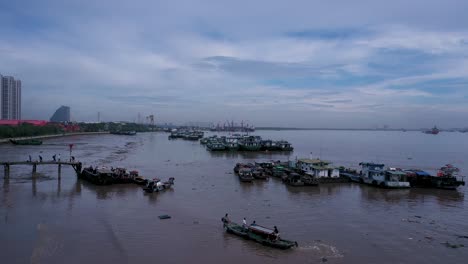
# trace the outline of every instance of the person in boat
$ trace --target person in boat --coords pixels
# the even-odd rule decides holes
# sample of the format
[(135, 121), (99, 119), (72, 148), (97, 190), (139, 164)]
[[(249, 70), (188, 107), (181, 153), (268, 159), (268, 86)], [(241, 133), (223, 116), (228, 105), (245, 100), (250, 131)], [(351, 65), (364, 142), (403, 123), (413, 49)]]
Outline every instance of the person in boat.
[(222, 218), (222, 222), (225, 223), (225, 224), (230, 222), (230, 220), (227, 213), (226, 213), (224, 217)]
[(243, 228), (246, 228), (247, 224), (246, 218), (244, 216), (243, 221)]
[(273, 232), (275, 236), (275, 240), (278, 240), (279, 238), (279, 231), (277, 227), (278, 226), (274, 226), (274, 232)]
[(256, 221), (254, 220), (251, 225), (251, 226), (255, 226), (256, 225)]

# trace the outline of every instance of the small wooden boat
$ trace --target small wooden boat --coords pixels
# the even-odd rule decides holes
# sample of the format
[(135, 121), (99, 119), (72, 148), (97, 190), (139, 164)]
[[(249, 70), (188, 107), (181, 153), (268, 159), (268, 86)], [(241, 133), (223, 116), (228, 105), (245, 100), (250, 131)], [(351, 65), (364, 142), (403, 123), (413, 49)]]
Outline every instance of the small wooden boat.
[(247, 227), (242, 226), (235, 223), (227, 220), (223, 218), (223, 225), (226, 232), (263, 244), (263, 245), (281, 249), (287, 249), (291, 248), (295, 246), (298, 247), (298, 242), (282, 239), (281, 239), (278, 233), (271, 229), (258, 225), (251, 225)]
[(303, 183), (301, 175), (300, 175), (296, 173), (292, 173), (283, 178), (283, 181), (287, 184), (293, 186), (302, 186), (306, 185)]
[(163, 191), (171, 188), (174, 184), (174, 177), (170, 177), (168, 181), (164, 182), (161, 182), (161, 180), (157, 178), (147, 182), (147, 184), (143, 189), (145, 192), (150, 193)]
[(109, 185), (114, 183), (114, 180), (112, 176), (113, 175), (112, 171), (109, 170), (105, 168), (94, 168), (90, 167), (88, 168), (84, 168), (83, 170), (79, 175), (80, 178), (90, 182), (97, 185)]
[(126, 135), (133, 136), (137, 134), (137, 132), (135, 131), (111, 131), (110, 134), (121, 135)]
[(16, 140), (10, 139), (10, 142), (15, 145), (41, 145), (43, 143), (42, 140), (36, 139), (32, 139)]
[(247, 168), (243, 168), (239, 170), (238, 175), (241, 182), (252, 182), (254, 178), (253, 177), (251, 170), (252, 169)]

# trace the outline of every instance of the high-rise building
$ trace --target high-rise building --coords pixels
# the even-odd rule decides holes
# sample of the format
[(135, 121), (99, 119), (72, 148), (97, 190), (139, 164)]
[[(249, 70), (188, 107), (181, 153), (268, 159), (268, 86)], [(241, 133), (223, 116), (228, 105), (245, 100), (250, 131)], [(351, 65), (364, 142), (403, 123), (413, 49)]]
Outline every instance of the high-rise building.
[(70, 122), (70, 107), (68, 106), (60, 106), (55, 112), (50, 119), (51, 122)]
[(20, 80), (16, 80), (10, 76), (4, 76), (0, 75), (0, 118), (4, 120), (21, 120), (21, 88), (22, 84)]

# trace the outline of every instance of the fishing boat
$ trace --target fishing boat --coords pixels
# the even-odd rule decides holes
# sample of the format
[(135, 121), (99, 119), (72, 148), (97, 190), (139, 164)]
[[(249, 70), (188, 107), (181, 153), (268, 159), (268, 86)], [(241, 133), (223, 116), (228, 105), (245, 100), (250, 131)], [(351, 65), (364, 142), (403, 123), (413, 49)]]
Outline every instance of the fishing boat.
[(410, 184), (406, 178), (406, 174), (401, 171), (395, 170), (384, 170), (385, 164), (379, 164), (367, 162), (363, 162), (359, 164), (362, 168), (361, 173), (361, 178), (362, 182), (371, 185), (386, 188), (409, 188)]
[(17, 140), (11, 139), (9, 140), (12, 144), (17, 145), (41, 145), (43, 143), (42, 140), (36, 139), (29, 139)]
[(293, 247), (298, 247), (298, 243), (294, 241), (283, 239), (279, 236), (279, 233), (272, 229), (262, 226), (258, 225), (242, 226), (228, 220), (222, 217), (223, 226), (227, 233), (230, 233), (241, 237), (247, 239), (252, 240), (261, 244), (267, 246), (280, 249), (289, 249)]
[(450, 164), (447, 164), (439, 170), (437, 176), (433, 176), (426, 172), (421, 170), (405, 170), (408, 180), (412, 188), (413, 187), (436, 188), (441, 189), (454, 190), (461, 186), (466, 185), (462, 178), (460, 181), (457, 177), (459, 169)]
[(242, 168), (240, 169), (239, 170), (238, 175), (241, 182), (252, 182), (254, 179), (252, 174), (252, 170), (249, 168)]
[(278, 141), (274, 144), (276, 145), (276, 149), (282, 151), (292, 151), (294, 149), (291, 144), (287, 141), (281, 140), (282, 141)]
[(239, 148), (240, 150), (249, 151), (259, 151), (261, 148), (261, 138), (257, 136), (249, 136), (242, 138), (239, 142)]
[(91, 167), (85, 168), (84, 168), (82, 172), (79, 174), (80, 178), (90, 182), (97, 185), (109, 185), (114, 183), (113, 172), (110, 170), (104, 167), (98, 168), (94, 168), (90, 166)]
[(148, 181), (148, 180), (139, 175), (138, 171), (137, 171), (134, 170), (129, 172), (130, 177), (135, 184), (142, 185), (146, 185)]
[(160, 182), (162, 181), (158, 178), (154, 178), (153, 180), (147, 182), (147, 184), (143, 189), (145, 192), (150, 193), (163, 191), (171, 188), (174, 184), (174, 177), (170, 177), (168, 181), (164, 182)]
[(305, 184), (302, 180), (302, 178), (300, 174), (296, 173), (292, 173), (288, 175), (284, 177), (283, 176), (283, 181), (287, 184), (291, 186), (304, 186)]
[(111, 131), (110, 134), (119, 135), (125, 135), (132, 136), (136, 135), (137, 132), (135, 131)]
[(431, 134), (435, 135), (439, 134), (440, 130), (435, 126), (433, 128), (429, 130), (423, 131), (425, 134)]
[(268, 176), (265, 172), (263, 168), (259, 167), (255, 167), (252, 171), (252, 175), (255, 179), (266, 180), (269, 178)]
[(213, 142), (206, 145), (206, 147), (211, 151), (221, 151), (226, 150), (226, 148), (225, 144), (224, 144), (220, 142)]

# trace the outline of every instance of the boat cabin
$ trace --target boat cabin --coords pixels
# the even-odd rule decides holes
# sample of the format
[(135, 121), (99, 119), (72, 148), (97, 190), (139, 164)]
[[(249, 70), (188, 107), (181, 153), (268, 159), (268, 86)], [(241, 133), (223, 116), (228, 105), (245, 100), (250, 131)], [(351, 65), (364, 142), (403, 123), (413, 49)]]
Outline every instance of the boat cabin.
[(384, 176), (385, 174), (385, 180), (384, 178), (385, 183), (385, 187), (398, 188), (405, 188), (410, 187), (410, 183), (408, 182), (407, 175), (406, 173), (400, 170), (386, 170)]
[(385, 165), (383, 164), (382, 164), (362, 162), (359, 164), (361, 167), (361, 176), (367, 184), (367, 181), (378, 180), (383, 181), (384, 177), (384, 169)]
[(326, 161), (318, 159), (299, 159), (296, 164), (296, 167), (305, 173), (318, 178), (325, 177), (339, 178), (339, 169), (335, 167), (331, 166), (331, 162)]
[(270, 239), (271, 240), (275, 240), (279, 239), (279, 238), (278, 234), (274, 232), (274, 230), (258, 225), (250, 225), (248, 229), (249, 229), (249, 231), (264, 238)]

